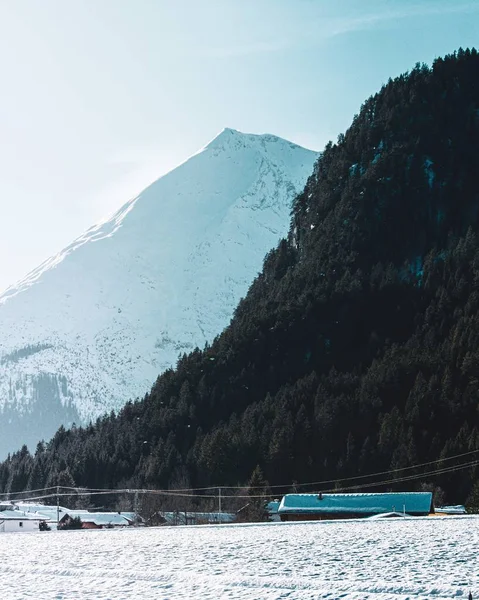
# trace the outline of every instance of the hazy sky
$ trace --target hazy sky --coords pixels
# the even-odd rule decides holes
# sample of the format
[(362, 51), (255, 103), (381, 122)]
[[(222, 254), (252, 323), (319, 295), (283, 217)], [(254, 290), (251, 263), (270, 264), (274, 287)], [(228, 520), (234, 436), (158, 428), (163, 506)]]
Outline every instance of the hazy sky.
[(202, 147), (225, 126), (252, 133), (273, 133), (318, 150), (347, 127), (363, 101), (391, 77), (460, 47), (479, 46), (479, 0), (4, 0), (0, 4), (0, 290), (12, 283), (155, 179)]

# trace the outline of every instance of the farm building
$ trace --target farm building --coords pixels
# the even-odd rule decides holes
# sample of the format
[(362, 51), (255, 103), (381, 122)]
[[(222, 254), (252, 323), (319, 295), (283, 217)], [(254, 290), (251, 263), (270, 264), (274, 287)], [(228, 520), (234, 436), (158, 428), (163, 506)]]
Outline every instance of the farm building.
[(465, 506), (461, 505), (456, 505), (452, 506), (435, 507), (434, 513), (439, 516), (454, 515), (463, 515), (467, 513)]
[(33, 516), (17, 509), (12, 504), (4, 504), (0, 506), (0, 533), (13, 532), (25, 532), (40, 531), (40, 524), (45, 520), (37, 516)]
[(136, 520), (133, 513), (107, 512), (94, 512), (74, 510), (69, 510), (60, 518), (59, 525), (59, 529), (63, 526), (67, 526), (72, 519), (76, 518), (80, 518), (83, 529), (98, 529), (118, 527), (127, 527), (133, 525)]
[(289, 494), (284, 496), (278, 510), (281, 521), (339, 519), (369, 517), (380, 514), (397, 512), (409, 515), (421, 516), (428, 515), (432, 508), (432, 492), (407, 492), (403, 493), (386, 493), (320, 494)]
[(162, 512), (158, 514), (158, 523), (164, 525), (189, 525), (212, 524), (225, 524), (234, 522), (236, 515), (233, 513), (204, 512), (178, 511), (171, 511), (169, 512)]
[(37, 504), (28, 502), (14, 501), (13, 503), (15, 507), (33, 517), (38, 517), (44, 519), (47, 524), (53, 529), (56, 529), (57, 523), (57, 509), (58, 511), (58, 516), (60, 520), (69, 510), (68, 508), (61, 506)]
[(125, 526), (142, 523), (142, 518), (132, 512), (91, 512), (87, 510), (75, 510), (67, 508), (63, 506), (37, 504), (26, 502), (15, 502), (14, 506), (34, 518), (38, 517), (42, 519), (53, 529), (57, 529), (57, 514), (60, 523), (60, 527), (75, 517), (79, 517), (83, 524), (83, 528), (126, 527)]

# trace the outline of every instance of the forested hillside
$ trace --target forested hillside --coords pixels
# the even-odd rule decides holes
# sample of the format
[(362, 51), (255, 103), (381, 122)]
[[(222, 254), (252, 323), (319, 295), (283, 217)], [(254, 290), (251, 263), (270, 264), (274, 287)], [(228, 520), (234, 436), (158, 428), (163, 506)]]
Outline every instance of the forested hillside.
[[(430, 68), (419, 64), (409, 73), (387, 83), (380, 92), (366, 101), (347, 132), (325, 148), (303, 192), (295, 199), (289, 236), (264, 258), (264, 267), (237, 308), (230, 326), (209, 347), (181, 357), (176, 369), (165, 372), (142, 401), (127, 404), (118, 416), (104, 417), (91, 427), (60, 431), (32, 455), (24, 448), (0, 465), (0, 492), (62, 484), (102, 487), (188, 487), (244, 484), (259, 463), (270, 485), (336, 479), (405, 467), (479, 449), (479, 57), (476, 51), (461, 51), (438, 61)], [(449, 502), (464, 502), (469, 497), (479, 472), (478, 467), (387, 487), (414, 489), (426, 481), (442, 487)]]

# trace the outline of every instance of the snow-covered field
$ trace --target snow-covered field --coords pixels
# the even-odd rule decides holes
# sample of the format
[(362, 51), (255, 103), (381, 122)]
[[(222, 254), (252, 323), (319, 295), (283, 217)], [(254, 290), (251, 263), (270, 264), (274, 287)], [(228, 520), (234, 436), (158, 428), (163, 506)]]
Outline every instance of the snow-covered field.
[(430, 518), (395, 521), (357, 521), (215, 526), (11, 534), (0, 535), (0, 599), (9, 600), (30, 598), (35, 600), (112, 599), (231, 599), (307, 599), (386, 600), (467, 598), (470, 590), (474, 599), (479, 598), (479, 517)]

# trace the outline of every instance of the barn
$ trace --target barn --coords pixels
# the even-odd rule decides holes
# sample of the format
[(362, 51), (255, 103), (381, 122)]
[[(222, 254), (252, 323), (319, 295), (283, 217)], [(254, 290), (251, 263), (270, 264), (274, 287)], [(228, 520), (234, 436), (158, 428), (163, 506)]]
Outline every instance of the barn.
[(94, 512), (74, 510), (70, 510), (59, 520), (59, 528), (68, 527), (69, 523), (75, 518), (79, 518), (81, 521), (83, 529), (98, 529), (118, 527), (127, 527), (133, 525), (135, 522), (135, 517), (133, 513), (107, 512)]
[(397, 493), (354, 493), (350, 494), (342, 493), (288, 494), (284, 496), (279, 506), (278, 513), (282, 521), (343, 519), (367, 517), (387, 513), (401, 513), (405, 515), (426, 516), (432, 511), (432, 492), (399, 492)]

